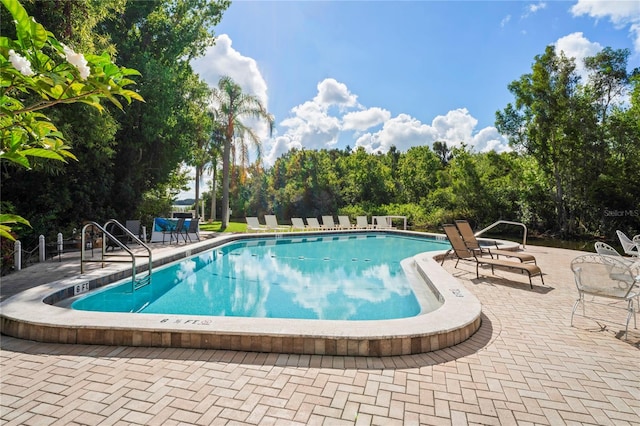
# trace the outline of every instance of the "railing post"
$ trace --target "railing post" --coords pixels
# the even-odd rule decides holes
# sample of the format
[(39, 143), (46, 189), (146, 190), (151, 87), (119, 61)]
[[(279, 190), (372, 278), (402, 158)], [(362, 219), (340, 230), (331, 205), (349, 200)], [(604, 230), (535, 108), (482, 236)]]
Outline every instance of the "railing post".
[(64, 249), (64, 244), (63, 235), (62, 233), (58, 233), (57, 236), (57, 245), (58, 253), (62, 253)]
[(39, 238), (39, 262), (43, 262), (46, 261), (46, 248), (45, 239), (44, 235), (40, 235)]
[(22, 250), (21, 246), (21, 242), (17, 239), (14, 244), (14, 267), (16, 271), (20, 271), (22, 269), (21, 266)]

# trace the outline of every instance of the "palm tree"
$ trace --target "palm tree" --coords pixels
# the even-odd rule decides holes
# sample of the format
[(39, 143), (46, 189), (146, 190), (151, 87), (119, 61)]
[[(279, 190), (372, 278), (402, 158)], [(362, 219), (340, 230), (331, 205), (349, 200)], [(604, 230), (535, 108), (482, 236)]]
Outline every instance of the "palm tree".
[(222, 210), (222, 229), (227, 228), (229, 217), (230, 155), (235, 136), (243, 153), (246, 152), (245, 136), (248, 136), (251, 142), (259, 149), (260, 145), (260, 140), (253, 130), (242, 123), (241, 118), (252, 118), (263, 119), (267, 121), (271, 132), (274, 125), (274, 118), (265, 108), (257, 97), (242, 92), (242, 88), (226, 75), (219, 80), (218, 87), (213, 89), (213, 101), (218, 119), (223, 125), (224, 143), (222, 161), (223, 185)]
[(222, 153), (222, 148), (224, 144), (224, 136), (223, 127), (219, 122), (215, 120), (215, 115), (211, 113), (211, 117), (213, 125), (213, 129), (208, 142), (207, 148), (208, 162), (205, 168), (210, 171), (212, 176), (211, 197), (211, 214), (210, 218), (212, 222), (216, 220), (216, 211), (217, 175), (219, 163)]

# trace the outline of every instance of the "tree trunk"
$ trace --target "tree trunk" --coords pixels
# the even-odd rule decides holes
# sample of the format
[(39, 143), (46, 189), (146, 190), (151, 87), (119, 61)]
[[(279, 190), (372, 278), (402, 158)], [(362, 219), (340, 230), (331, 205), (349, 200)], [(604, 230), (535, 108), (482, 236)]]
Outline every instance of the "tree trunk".
[(229, 188), (230, 178), (229, 174), (231, 143), (231, 139), (228, 135), (225, 139), (224, 147), (223, 152), (223, 167), (222, 171), (223, 175), (223, 183), (222, 206), (221, 230), (225, 230), (228, 225), (229, 217)]
[(216, 192), (217, 186), (217, 167), (215, 166), (213, 167), (212, 168), (212, 185), (211, 208), (211, 220), (213, 223), (216, 219), (216, 196), (217, 190)]
[(556, 190), (555, 198), (557, 215), (557, 220), (563, 237), (567, 235), (567, 217), (566, 210), (563, 198), (564, 198), (563, 183), (560, 174), (559, 168), (557, 163), (554, 163), (554, 174)]
[(199, 166), (196, 166), (195, 171), (195, 214), (196, 218), (198, 218), (199, 210), (198, 212), (199, 207), (200, 187), (200, 180), (201, 170)]

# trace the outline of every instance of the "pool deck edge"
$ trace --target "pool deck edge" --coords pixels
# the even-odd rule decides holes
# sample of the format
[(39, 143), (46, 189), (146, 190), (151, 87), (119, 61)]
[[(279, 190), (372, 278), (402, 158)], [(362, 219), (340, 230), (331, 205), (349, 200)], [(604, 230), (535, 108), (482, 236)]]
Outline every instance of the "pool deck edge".
[[(132, 314), (77, 311), (44, 303), (45, 299), (69, 297), (75, 286), (84, 283), (92, 283), (94, 288), (127, 276), (131, 269), (110, 267), (79, 276), (35, 287), (18, 294), (1, 303), (1, 332), (9, 336), (42, 342), (61, 343), (214, 349), (325, 355), (382, 356), (404, 355), (428, 352), (456, 345), (471, 337), (480, 328), (482, 309), (480, 303), (462, 283), (444, 270), (434, 258), (439, 258), (444, 252), (421, 253), (413, 258), (414, 265), (427, 284), (435, 287), (444, 300), (443, 305), (435, 311), (409, 318), (374, 321), (346, 321), (262, 319), (190, 316), (186, 315)], [(248, 235), (237, 235), (191, 245), (178, 252), (154, 260), (154, 266), (167, 263)]]

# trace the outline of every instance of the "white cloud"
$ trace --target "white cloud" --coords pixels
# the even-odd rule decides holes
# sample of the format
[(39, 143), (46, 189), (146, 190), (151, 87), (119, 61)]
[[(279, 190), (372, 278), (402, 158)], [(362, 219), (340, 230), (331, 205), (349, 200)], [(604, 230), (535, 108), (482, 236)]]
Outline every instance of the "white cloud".
[(508, 144), (508, 140), (498, 132), (495, 127), (486, 127), (474, 135), (473, 136), (470, 144), (476, 151), (483, 152), (487, 152), (493, 150), (499, 153), (512, 151), (511, 147)]
[(583, 82), (586, 78), (586, 71), (584, 65), (584, 59), (587, 57), (593, 56), (602, 50), (602, 46), (596, 42), (592, 42), (585, 38), (582, 32), (576, 32), (560, 38), (556, 41), (555, 45), (557, 54), (562, 50), (567, 58), (575, 58), (576, 72), (583, 78)]
[(405, 151), (412, 146), (429, 145), (436, 141), (444, 141), (449, 147), (460, 146), (462, 142), (474, 150), (483, 152), (493, 149), (500, 152), (509, 150), (507, 139), (498, 134), (496, 128), (488, 127), (475, 134), (473, 133), (478, 120), (471, 116), (465, 108), (450, 111), (445, 115), (438, 116), (433, 120), (431, 125), (423, 124), (418, 120), (406, 114), (401, 114), (387, 121), (381, 130), (375, 133), (367, 133), (358, 138), (356, 146), (364, 147), (367, 152), (386, 152), (391, 146), (395, 146), (401, 151)]
[(345, 84), (339, 82), (332, 78), (328, 78), (317, 84), (318, 93), (313, 101), (322, 107), (326, 110), (331, 106), (338, 106), (342, 110), (351, 107), (357, 106), (357, 96), (350, 93)]
[(399, 151), (404, 151), (413, 146), (429, 144), (434, 141), (435, 132), (433, 128), (406, 114), (400, 114), (396, 117), (392, 118), (384, 123), (383, 127), (380, 131), (373, 133), (367, 133), (359, 137), (356, 142), (356, 147), (364, 147), (367, 152), (387, 152), (391, 146), (395, 146)]
[(511, 15), (508, 15), (504, 17), (500, 23), (500, 27), (503, 28), (509, 23), (511, 19)]
[[(216, 37), (216, 44), (207, 48), (204, 56), (193, 60), (191, 64), (195, 72), (211, 87), (217, 87), (219, 81), (222, 76), (229, 76), (242, 88), (243, 92), (257, 97), (268, 110), (267, 84), (262, 75), (255, 60), (249, 57), (244, 56), (233, 48), (231, 38), (225, 34)], [(262, 120), (246, 119), (245, 124), (253, 129), (258, 136), (264, 140), (269, 137), (269, 125)]]
[[(264, 123), (249, 123), (263, 139), (263, 161), (266, 166), (272, 165), (278, 157), (292, 149), (329, 149), (335, 147), (341, 138), (356, 137), (356, 146), (362, 146), (369, 152), (387, 152), (392, 145), (402, 152), (413, 146), (430, 145), (437, 140), (446, 142), (450, 146), (456, 146), (463, 142), (477, 151), (495, 150), (499, 152), (508, 149), (506, 140), (500, 136), (495, 128), (489, 127), (474, 133), (478, 121), (465, 109), (457, 109), (437, 117), (428, 125), (407, 114), (402, 114), (392, 117), (389, 111), (379, 107), (366, 107), (358, 103), (358, 96), (350, 92), (347, 85), (332, 78), (327, 78), (317, 83), (317, 93), (313, 98), (290, 109), (291, 116), (277, 123), (282, 133), (268, 139), (267, 128)], [(267, 106), (267, 85), (254, 59), (244, 56), (232, 47), (232, 41), (227, 34), (218, 36), (216, 45), (209, 48), (204, 56), (192, 62), (193, 69), (211, 86), (216, 87), (221, 76), (228, 75), (242, 87), (244, 92), (255, 95)], [(371, 130), (381, 125), (378, 130)]]
[(628, 27), (630, 35), (634, 40), (634, 48), (636, 52), (640, 53), (640, 1), (622, 1), (600, 0), (580, 0), (570, 9), (574, 16), (578, 16), (587, 15), (596, 19), (609, 18), (610, 21), (616, 28), (621, 29)]
[(285, 135), (274, 137), (270, 142), (270, 148), (263, 159), (264, 164), (269, 166), (274, 164), (277, 158), (289, 151), (293, 149), (302, 149), (303, 147), (299, 140), (295, 140), (289, 135), (285, 134)]
[(342, 130), (349, 130), (364, 131), (370, 128), (381, 124), (389, 120), (391, 116), (390, 112), (381, 108), (376, 107), (361, 111), (349, 112), (343, 116), (343, 123)]
[(547, 5), (545, 2), (540, 2), (536, 3), (532, 3), (526, 6), (526, 11), (522, 16), (523, 20), (524, 19), (528, 17), (532, 14), (536, 13), (540, 10), (545, 9)]
[(196, 73), (206, 82), (212, 87), (216, 87), (220, 78), (225, 75), (231, 77), (237, 84), (241, 86), (244, 92), (258, 97), (264, 105), (268, 105), (267, 85), (254, 59), (242, 55), (232, 47), (232, 40), (227, 34), (221, 34), (216, 39), (216, 44), (207, 48), (205, 55), (192, 61), (191, 65)]
[(280, 122), (280, 126), (287, 128), (286, 135), (290, 137), (293, 141), (297, 141), (302, 146), (306, 148), (313, 149), (330, 148), (337, 143), (338, 138), (341, 127), (340, 120), (336, 117), (329, 115), (323, 105), (319, 104), (314, 101), (308, 101), (303, 104), (295, 107), (291, 110), (295, 115)]

